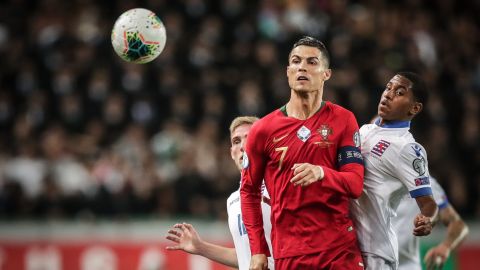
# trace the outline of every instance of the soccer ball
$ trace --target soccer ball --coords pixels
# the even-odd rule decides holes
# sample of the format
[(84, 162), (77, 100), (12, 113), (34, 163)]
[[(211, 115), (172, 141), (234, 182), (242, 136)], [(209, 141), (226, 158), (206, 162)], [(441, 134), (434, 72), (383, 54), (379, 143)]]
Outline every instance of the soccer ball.
[(149, 10), (141, 8), (135, 8), (124, 12), (116, 21), (112, 30), (111, 39), (112, 45), (115, 51), (123, 60), (134, 63), (141, 64), (149, 62), (153, 60), (163, 51), (166, 41), (166, 31), (162, 22), (156, 14)]

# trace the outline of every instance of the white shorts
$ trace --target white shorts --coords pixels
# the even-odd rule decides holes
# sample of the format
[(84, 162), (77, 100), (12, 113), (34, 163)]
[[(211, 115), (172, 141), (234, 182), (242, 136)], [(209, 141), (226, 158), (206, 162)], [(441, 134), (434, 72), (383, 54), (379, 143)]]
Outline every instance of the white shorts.
[(368, 270), (396, 270), (398, 265), (394, 262), (387, 260), (384, 258), (373, 254), (367, 253), (362, 253), (363, 261), (364, 259), (365, 269)]

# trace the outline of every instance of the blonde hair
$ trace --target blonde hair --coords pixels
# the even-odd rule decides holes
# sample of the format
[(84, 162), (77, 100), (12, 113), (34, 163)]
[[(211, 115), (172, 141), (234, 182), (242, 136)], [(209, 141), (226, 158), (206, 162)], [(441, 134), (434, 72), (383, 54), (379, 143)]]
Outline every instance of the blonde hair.
[(252, 124), (259, 120), (259, 118), (254, 116), (239, 116), (241, 117), (236, 117), (231, 123), (229, 129), (231, 135), (235, 129), (240, 126), (244, 124)]

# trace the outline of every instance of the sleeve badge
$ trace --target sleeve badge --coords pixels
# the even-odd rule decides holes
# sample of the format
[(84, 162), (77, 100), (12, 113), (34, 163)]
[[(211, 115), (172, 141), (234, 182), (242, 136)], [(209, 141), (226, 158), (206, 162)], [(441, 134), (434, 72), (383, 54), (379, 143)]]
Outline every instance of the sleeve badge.
[(359, 132), (358, 130), (354, 133), (353, 137), (353, 141), (356, 147), (360, 147), (361, 145), (361, 141)]
[(249, 164), (249, 160), (246, 152), (244, 152), (243, 155), (242, 161), (242, 165), (243, 169), (244, 169), (248, 168)]

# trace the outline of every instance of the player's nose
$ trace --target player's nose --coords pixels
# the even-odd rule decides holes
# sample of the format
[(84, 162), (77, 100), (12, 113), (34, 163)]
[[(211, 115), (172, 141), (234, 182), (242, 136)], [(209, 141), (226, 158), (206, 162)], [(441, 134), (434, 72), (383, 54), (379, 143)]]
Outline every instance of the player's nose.
[(390, 90), (385, 90), (383, 94), (384, 98), (389, 100), (392, 99), (392, 94), (393, 96), (394, 91)]
[(242, 140), (241, 142), (240, 149), (241, 152), (244, 152), (245, 144), (246, 140)]

